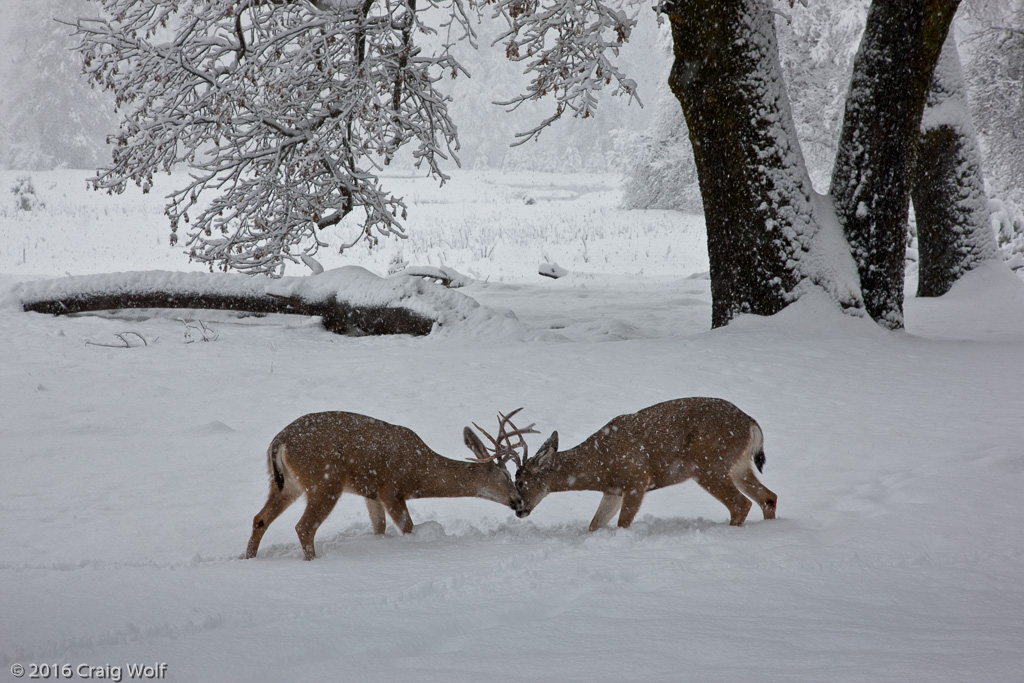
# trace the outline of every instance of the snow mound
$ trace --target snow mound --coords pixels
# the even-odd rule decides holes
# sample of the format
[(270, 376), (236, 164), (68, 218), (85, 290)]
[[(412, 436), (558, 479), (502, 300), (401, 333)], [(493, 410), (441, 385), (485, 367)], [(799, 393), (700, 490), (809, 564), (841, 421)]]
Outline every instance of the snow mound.
[(905, 315), (909, 332), (932, 338), (989, 341), (1006, 341), (1024, 339), (1024, 284), (1005, 263), (997, 259), (989, 259), (962, 276), (944, 296), (932, 298), (915, 297), (905, 300)]
[(795, 337), (814, 338), (849, 338), (854, 337), (883, 338), (889, 333), (865, 316), (850, 315), (837, 308), (831, 294), (821, 289), (809, 288), (799, 299), (772, 316), (761, 316), (750, 314), (739, 315), (726, 327), (713, 330), (712, 334), (742, 334), (772, 332), (782, 332)]
[(546, 262), (540, 264), (538, 268), (538, 273), (539, 275), (555, 279), (561, 278), (568, 275), (569, 271), (554, 262)]

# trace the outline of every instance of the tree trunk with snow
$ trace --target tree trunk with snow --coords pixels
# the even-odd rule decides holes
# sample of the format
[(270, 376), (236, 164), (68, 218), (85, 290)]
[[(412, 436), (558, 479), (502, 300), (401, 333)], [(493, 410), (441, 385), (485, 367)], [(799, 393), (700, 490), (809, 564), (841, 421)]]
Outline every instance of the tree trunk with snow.
[(856, 260), (867, 312), (880, 324), (893, 329), (903, 328), (903, 297), (906, 235), (911, 182), (923, 111), (936, 62), (960, 0), (874, 0), (868, 14), (865, 31), (855, 62), (831, 186), (836, 211)]
[(844, 246), (837, 247), (834, 234), (826, 251), (818, 245), (823, 241), (821, 214), (828, 211), (816, 202), (798, 142), (782, 78), (774, 27), (774, 16), (767, 4), (758, 0), (703, 0), (665, 4), (661, 8), (671, 19), (675, 58), (668, 85), (681, 103), (689, 130), (701, 189), (708, 236), (712, 298), (712, 327), (724, 326), (738, 313), (775, 314), (812, 286), (822, 287), (841, 307), (859, 307), (861, 303), (855, 275), (843, 279)]
[(922, 122), (917, 165), (912, 194), (918, 233), (919, 255), (918, 296), (927, 297), (944, 295), (958, 279), (985, 260), (996, 258), (996, 243), (989, 219), (989, 213), (975, 131), (967, 108), (966, 88), (954, 36), (950, 30), (935, 70)]

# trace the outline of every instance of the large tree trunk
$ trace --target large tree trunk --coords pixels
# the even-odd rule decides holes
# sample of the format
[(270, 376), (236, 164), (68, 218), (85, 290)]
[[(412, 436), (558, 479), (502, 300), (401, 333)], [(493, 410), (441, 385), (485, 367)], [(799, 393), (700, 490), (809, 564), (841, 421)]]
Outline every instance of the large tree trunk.
[(781, 74), (772, 11), (763, 0), (676, 0), (662, 6), (672, 23), (675, 61), (669, 79), (670, 88), (683, 107), (693, 147), (707, 227), (712, 299), (712, 327), (726, 325), (738, 312), (772, 315), (814, 286), (824, 289), (840, 307), (860, 307), (861, 303), (854, 270), (846, 246), (833, 223), (821, 218), (830, 211), (814, 195), (798, 142)]
[(894, 329), (903, 327), (903, 302), (905, 247), (911, 181), (923, 110), (936, 62), (960, 0), (874, 0), (869, 10), (865, 31), (855, 62), (831, 188), (836, 211), (856, 260), (867, 311), (879, 324)]
[(988, 204), (981, 167), (981, 158), (966, 101), (966, 88), (954, 36), (950, 30), (934, 73), (922, 123), (917, 165), (912, 193), (917, 226), (920, 258), (917, 295), (922, 297), (941, 296), (962, 276), (985, 260), (996, 258), (997, 252), (994, 233), (990, 225)]

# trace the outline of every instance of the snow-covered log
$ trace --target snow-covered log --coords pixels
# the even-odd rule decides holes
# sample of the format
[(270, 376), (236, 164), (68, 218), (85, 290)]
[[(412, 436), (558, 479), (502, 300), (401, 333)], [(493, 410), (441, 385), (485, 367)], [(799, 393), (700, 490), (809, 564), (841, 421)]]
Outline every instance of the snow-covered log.
[(192, 308), (322, 316), (322, 325), (333, 333), (427, 335), (436, 327), (464, 321), (480, 306), (471, 298), (419, 277), (403, 276), (381, 278), (358, 266), (348, 266), (305, 277), (274, 278), (231, 274), (148, 271), (71, 277), (21, 283), (10, 292), (24, 310), (58, 315), (90, 311), (136, 308)]

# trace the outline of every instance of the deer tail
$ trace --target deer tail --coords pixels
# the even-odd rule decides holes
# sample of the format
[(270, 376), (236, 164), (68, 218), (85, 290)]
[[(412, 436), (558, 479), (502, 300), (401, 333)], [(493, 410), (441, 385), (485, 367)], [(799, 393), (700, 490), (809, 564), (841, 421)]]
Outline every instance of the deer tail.
[(273, 442), (268, 451), (268, 459), (272, 476), (275, 484), (279, 490), (283, 490), (285, 482), (284, 468), (281, 461), (285, 454), (286, 448), (284, 444)]
[(763, 434), (760, 428), (755, 424), (751, 429), (752, 442), (750, 450), (753, 462), (759, 472), (763, 472), (763, 467), (766, 461), (766, 458), (763, 447)]

